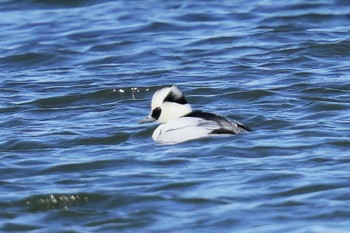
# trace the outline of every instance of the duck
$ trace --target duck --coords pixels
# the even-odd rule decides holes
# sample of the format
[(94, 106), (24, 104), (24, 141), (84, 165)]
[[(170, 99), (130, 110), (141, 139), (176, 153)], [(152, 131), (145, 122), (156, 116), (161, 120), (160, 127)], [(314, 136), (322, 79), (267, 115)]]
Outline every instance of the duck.
[(183, 94), (178, 88), (177, 86), (173, 85), (174, 86), (161, 88), (154, 93), (151, 102), (151, 110), (150, 114), (138, 122), (140, 124), (152, 122), (157, 122), (161, 124), (153, 131), (152, 138), (156, 143), (165, 144), (175, 144), (197, 139), (214, 136), (238, 134), (251, 131), (250, 128), (237, 121), (232, 121), (221, 115), (213, 113), (197, 110), (193, 110), (191, 106)]

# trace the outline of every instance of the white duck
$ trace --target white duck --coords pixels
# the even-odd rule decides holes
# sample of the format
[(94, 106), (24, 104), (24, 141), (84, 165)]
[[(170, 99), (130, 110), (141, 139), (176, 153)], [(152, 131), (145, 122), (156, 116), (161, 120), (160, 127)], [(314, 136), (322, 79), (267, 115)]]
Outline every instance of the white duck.
[(176, 86), (159, 89), (152, 97), (151, 109), (151, 113), (138, 123), (155, 122), (163, 123), (155, 129), (152, 136), (153, 140), (160, 143), (169, 144), (173, 144), (195, 139), (216, 135), (231, 134), (238, 134), (244, 132), (251, 131), (249, 128), (235, 121), (232, 122), (220, 115), (199, 111), (193, 111), (182, 93)]

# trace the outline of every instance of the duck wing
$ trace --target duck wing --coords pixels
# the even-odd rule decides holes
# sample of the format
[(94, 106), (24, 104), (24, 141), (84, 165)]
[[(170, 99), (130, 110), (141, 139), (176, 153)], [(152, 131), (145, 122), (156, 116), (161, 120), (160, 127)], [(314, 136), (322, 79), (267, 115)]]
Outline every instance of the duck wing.
[(199, 111), (194, 111), (185, 116), (186, 117), (190, 117), (199, 118), (203, 119), (207, 121), (212, 121), (216, 122), (219, 126), (219, 128), (215, 129), (210, 133), (212, 134), (237, 134), (245, 132), (251, 131), (251, 129), (237, 121), (231, 121), (226, 118), (222, 116), (217, 114)]
[(154, 132), (152, 136), (153, 140), (160, 143), (172, 144), (205, 137), (210, 136), (211, 132), (220, 128), (219, 124), (212, 121), (208, 121), (204, 119), (191, 117), (182, 117), (170, 121), (166, 123), (159, 126)]
[(249, 131), (251, 130), (249, 128), (237, 122), (232, 122), (220, 115), (209, 113), (196, 111), (189, 114), (183, 117), (172, 120), (166, 123), (159, 126), (154, 132), (152, 136), (153, 140), (160, 143), (172, 144), (205, 137), (216, 135), (229, 134), (236, 134)]

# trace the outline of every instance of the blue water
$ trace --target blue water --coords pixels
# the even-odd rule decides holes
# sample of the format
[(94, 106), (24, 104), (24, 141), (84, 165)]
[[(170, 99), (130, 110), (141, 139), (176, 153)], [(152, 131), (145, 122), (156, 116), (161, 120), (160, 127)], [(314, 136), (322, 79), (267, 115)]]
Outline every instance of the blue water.
[[(348, 232), (350, 228), (350, 145), (349, 141), (350, 95), (350, 4), (347, 0), (235, 1), (155, 1), (111, 1), (5, 0), (0, 2), (0, 125), (0, 232), (7, 232), (272, 232)], [(137, 121), (149, 113), (152, 94), (159, 88), (174, 84), (180, 88), (194, 108), (217, 113), (242, 122), (254, 130), (250, 133), (225, 137), (203, 139), (175, 145), (158, 145), (150, 138), (157, 124), (138, 125)]]

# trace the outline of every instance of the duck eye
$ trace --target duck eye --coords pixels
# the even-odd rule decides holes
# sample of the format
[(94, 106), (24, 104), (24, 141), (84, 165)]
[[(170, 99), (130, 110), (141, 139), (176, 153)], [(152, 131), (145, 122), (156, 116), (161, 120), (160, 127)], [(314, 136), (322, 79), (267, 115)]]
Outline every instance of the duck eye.
[(161, 113), (161, 109), (162, 108), (158, 107), (154, 109), (153, 110), (151, 115), (154, 119), (158, 120), (159, 117)]

